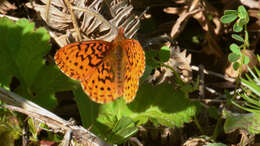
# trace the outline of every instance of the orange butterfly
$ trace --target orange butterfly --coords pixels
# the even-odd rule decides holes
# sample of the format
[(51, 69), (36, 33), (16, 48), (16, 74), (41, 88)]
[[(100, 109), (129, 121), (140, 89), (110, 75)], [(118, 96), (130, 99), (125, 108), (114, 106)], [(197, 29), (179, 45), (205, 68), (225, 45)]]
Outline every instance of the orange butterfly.
[(130, 102), (135, 98), (139, 83), (139, 79), (142, 75), (144, 71), (145, 67), (145, 55), (143, 50), (140, 44), (137, 40), (131, 39), (126, 39), (123, 28), (120, 28), (118, 35), (112, 42), (102, 41), (103, 40), (83, 41), (74, 43), (67, 45), (63, 48), (59, 49), (55, 55), (55, 61), (61, 71), (72, 79), (79, 80), (83, 89), (90, 99), (98, 103), (105, 103), (113, 101), (122, 95), (128, 104)]

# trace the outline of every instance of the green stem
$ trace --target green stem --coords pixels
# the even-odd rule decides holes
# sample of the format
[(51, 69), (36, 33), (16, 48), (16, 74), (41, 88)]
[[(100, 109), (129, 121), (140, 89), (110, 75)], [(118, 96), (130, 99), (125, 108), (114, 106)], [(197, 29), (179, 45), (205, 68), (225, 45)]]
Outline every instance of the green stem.
[(173, 67), (166, 64), (162, 63), (158, 61), (158, 63), (162, 66), (169, 68), (174, 74), (176, 77), (178, 82), (182, 84), (183, 84), (183, 82), (179, 75)]
[(194, 117), (194, 122), (197, 127), (203, 136), (205, 134), (203, 129), (201, 127), (199, 123), (196, 115)]
[[(249, 47), (249, 42), (248, 38), (247, 25), (245, 25), (244, 28), (245, 32), (244, 39), (245, 40), (243, 45), (241, 46), (243, 47), (242, 56), (240, 62), (240, 64), (238, 76), (236, 82), (236, 90), (239, 86), (240, 80), (242, 73), (242, 68), (244, 63), (245, 55), (246, 48)], [(236, 97), (235, 95), (234, 97)]]
[(222, 120), (221, 118), (218, 118), (215, 129), (214, 128), (214, 132), (211, 138), (215, 141), (216, 141), (216, 139), (219, 133), (220, 129), (218, 128), (221, 128), (222, 124), (221, 126)]

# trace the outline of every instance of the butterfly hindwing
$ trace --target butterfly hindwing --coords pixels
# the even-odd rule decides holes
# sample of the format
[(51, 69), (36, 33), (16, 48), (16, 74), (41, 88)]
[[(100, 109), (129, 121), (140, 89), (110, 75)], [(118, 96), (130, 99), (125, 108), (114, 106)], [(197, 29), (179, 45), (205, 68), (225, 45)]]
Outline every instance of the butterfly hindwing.
[(120, 96), (117, 93), (117, 88), (115, 82), (115, 75), (112, 67), (112, 63), (108, 60), (110, 59), (105, 59), (98, 67), (93, 74), (88, 80), (82, 80), (81, 83), (83, 89), (90, 99), (98, 103), (106, 103), (114, 100)]
[(126, 69), (124, 77), (124, 99), (127, 101), (125, 102), (130, 102), (135, 98), (139, 85), (139, 79), (142, 75), (144, 71), (145, 67), (145, 57), (144, 52), (139, 42), (135, 40), (131, 39), (127, 40), (125, 40), (122, 42), (124, 47), (123, 48), (125, 51), (126, 49), (127, 58)]

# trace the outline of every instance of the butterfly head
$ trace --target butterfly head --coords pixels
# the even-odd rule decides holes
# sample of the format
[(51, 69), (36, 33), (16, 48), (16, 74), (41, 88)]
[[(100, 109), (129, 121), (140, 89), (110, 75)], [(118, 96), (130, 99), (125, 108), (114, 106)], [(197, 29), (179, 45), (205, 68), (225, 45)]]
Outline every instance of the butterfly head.
[(122, 27), (121, 26), (118, 30), (118, 34), (116, 38), (115, 38), (113, 42), (121, 41), (126, 39), (125, 35), (124, 34), (124, 28)]

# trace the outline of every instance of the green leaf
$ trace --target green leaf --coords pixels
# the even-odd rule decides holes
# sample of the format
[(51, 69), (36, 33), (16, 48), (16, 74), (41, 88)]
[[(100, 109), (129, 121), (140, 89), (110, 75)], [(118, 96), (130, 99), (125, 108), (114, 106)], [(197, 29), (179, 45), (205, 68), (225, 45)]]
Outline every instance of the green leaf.
[[(126, 104), (123, 99), (107, 104), (101, 105), (100, 109), (100, 113), (98, 118), (98, 122), (108, 127), (112, 127), (117, 119), (121, 119), (123, 116), (128, 117), (135, 121), (136, 124), (139, 125), (143, 124), (152, 119), (162, 125), (170, 127), (179, 126), (177, 127), (183, 126), (183, 124), (191, 121), (191, 117), (196, 113), (196, 107), (195, 103), (188, 100), (188, 94), (179, 90), (173, 90), (171, 85), (167, 84), (163, 84), (155, 87), (149, 84), (145, 84), (140, 87), (137, 93), (135, 100), (130, 104)], [(149, 98), (149, 100), (146, 99)]]
[[(110, 103), (99, 105), (94, 103), (88, 99), (86, 95), (84, 95), (83, 91), (74, 92), (81, 116), (82, 122), (85, 126), (89, 127), (91, 124), (91, 131), (103, 138), (113, 143), (120, 143), (125, 140), (131, 135), (135, 132), (135, 126), (139, 125), (144, 124), (149, 121), (153, 122), (154, 124), (158, 124), (170, 127), (181, 127), (186, 123), (191, 122), (192, 118), (195, 114), (199, 105), (197, 102), (191, 102), (188, 98), (188, 91), (192, 91), (191, 89), (181, 90), (182, 89), (176, 90), (173, 89), (174, 86), (170, 84), (162, 84), (157, 86), (153, 86), (147, 83), (145, 83), (140, 85), (140, 86), (134, 101), (127, 105), (122, 97), (115, 101)], [(131, 125), (127, 131), (125, 131), (119, 128), (116, 128), (120, 120), (125, 121), (134, 121), (132, 122), (122, 122), (125, 123), (131, 123), (128, 125)], [(120, 126), (120, 123), (119, 127), (127, 127), (125, 126)], [(135, 123), (133, 127), (132, 123)]]
[(236, 62), (240, 57), (240, 55), (234, 53), (230, 53), (228, 56), (229, 63), (230, 62)]
[(259, 97), (260, 97), (260, 86), (255, 83), (256, 82), (251, 81), (251, 82), (242, 78), (241, 77), (241, 82), (242, 82), (244, 86), (245, 84), (247, 88), (248, 88)]
[(214, 107), (210, 107), (208, 111), (209, 112), (209, 116), (217, 120), (219, 118), (218, 109), (217, 108), (213, 106)]
[(34, 96), (31, 97), (31, 100), (48, 109), (50, 109), (55, 108), (56, 104), (56, 98), (54, 93), (57, 92), (72, 90), (80, 87), (77, 82), (77, 81), (72, 80), (63, 74), (57, 67), (53, 65), (48, 65), (50, 66), (43, 66), (39, 71), (36, 77), (32, 87), (30, 89)]
[(0, 18), (0, 32), (2, 37), (0, 37), (0, 44), (1, 42), (0, 51), (1, 59), (0, 72), (7, 75), (0, 77), (1, 79), (6, 77), (11, 78), (13, 75), (19, 79), (21, 85), (27, 88), (31, 86), (38, 72), (43, 65), (44, 61), (42, 57), (50, 50), (50, 46), (48, 44), (49, 37), (48, 33), (45, 29), (41, 28), (34, 31), (34, 24), (30, 23), (26, 19), (19, 20), (16, 24), (10, 20), (6, 18)]
[(77, 88), (79, 89), (73, 91), (77, 105), (80, 115), (83, 126), (87, 128), (91, 126), (96, 123), (96, 119), (98, 116), (99, 108), (99, 104), (96, 103), (90, 100), (88, 96), (83, 92), (81, 88)]
[(240, 36), (236, 34), (232, 34), (232, 38), (238, 41), (243, 42), (244, 42), (244, 39)]
[(229, 48), (230, 48), (231, 51), (236, 54), (239, 55), (241, 54), (240, 48), (237, 44), (233, 43), (232, 43)]
[(138, 130), (138, 129), (135, 125), (134, 121), (132, 119), (123, 116), (113, 127), (109, 136), (107, 139), (108, 142), (113, 143), (119, 144), (124, 142), (130, 137), (135, 134)]
[(18, 116), (12, 112), (12, 113), (9, 111), (0, 110), (0, 128), (1, 126), (0, 134), (0, 145), (3, 146), (13, 146), (17, 145), (17, 140), (21, 138), (21, 133), (22, 133), (24, 128), (22, 128), (20, 124), (24, 121), (22, 121), (19, 120)]
[(237, 15), (237, 11), (235, 10), (225, 10), (224, 12), (224, 16), (221, 17), (220, 20), (223, 24), (224, 22), (224, 24), (233, 22), (238, 16)]
[(246, 44), (248, 48), (249, 46), (249, 40), (248, 31), (245, 31), (245, 46)]
[(239, 26), (240, 25), (242, 27), (248, 23), (246, 19), (244, 18), (240, 18), (240, 20), (239, 18), (237, 22)]
[(225, 10), (224, 13), (224, 15), (237, 15), (238, 14), (236, 10)]
[(243, 26), (239, 25), (241, 24), (237, 22), (233, 25), (233, 31), (237, 32), (241, 32), (243, 30)]
[(160, 49), (159, 56), (161, 62), (165, 62), (169, 60), (170, 56), (170, 48), (166, 46), (164, 46)]
[(50, 51), (50, 47), (48, 43), (50, 38), (48, 32), (43, 28), (35, 29), (34, 24), (25, 19), (21, 19), (15, 23), (7, 18), (0, 18), (0, 31), (1, 35), (0, 40), (0, 85), (10, 87), (11, 80), (14, 76), (18, 80), (14, 91), (24, 97), (28, 98), (33, 101), (42, 106), (49, 109), (54, 108), (56, 104), (55, 92), (59, 91), (70, 90), (74, 88), (73, 82), (60, 72), (55, 66), (51, 65), (46, 65), (44, 57)]
[(246, 57), (245, 55), (243, 64), (248, 64), (250, 61), (250, 59), (247, 55)]
[(238, 62), (234, 62), (233, 64), (233, 68), (234, 70), (238, 70), (238, 69), (240, 65)]
[(153, 68), (156, 68), (160, 66), (161, 65), (157, 62), (160, 62), (155, 59), (156, 57), (157, 55), (158, 57), (159, 51), (154, 50), (150, 50), (145, 52), (146, 58), (146, 64)]
[(31, 135), (31, 138), (29, 138), (33, 141), (37, 141), (38, 140), (37, 136), (40, 129), (39, 130), (40, 126), (38, 125), (42, 124), (40, 122), (36, 121), (31, 118), (29, 118), (27, 122), (28, 122), (29, 131)]
[(249, 17), (247, 11), (243, 5), (242, 5), (238, 7), (238, 13), (239, 17), (245, 20), (245, 24), (247, 24), (249, 21)]
[(228, 133), (235, 131), (237, 129), (246, 129), (249, 133), (254, 134), (259, 134), (260, 132), (260, 114), (258, 113), (251, 113), (243, 114), (235, 113), (235, 114), (230, 112), (224, 111), (223, 112), (224, 116), (225, 114), (226, 120), (224, 124), (224, 130), (227, 134)]

